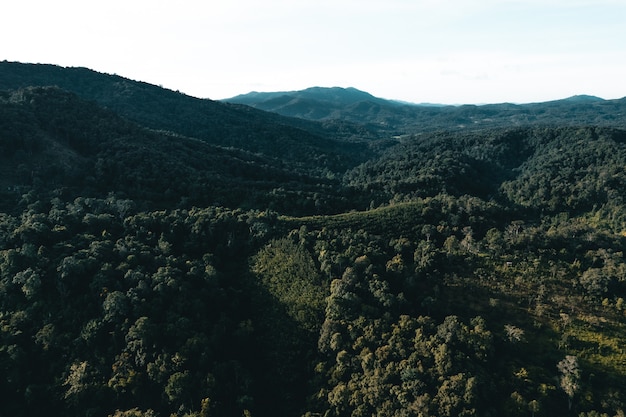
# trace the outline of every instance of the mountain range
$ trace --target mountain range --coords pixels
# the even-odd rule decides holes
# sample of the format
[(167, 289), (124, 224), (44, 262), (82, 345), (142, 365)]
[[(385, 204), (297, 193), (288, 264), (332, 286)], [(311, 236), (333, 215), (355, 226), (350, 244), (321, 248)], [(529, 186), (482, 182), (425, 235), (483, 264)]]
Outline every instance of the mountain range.
[(444, 106), (416, 105), (381, 99), (353, 88), (314, 88), (296, 92), (252, 93), (221, 102), (197, 98), (138, 81), (85, 69), (0, 61), (0, 375), (0, 416), (65, 415), (125, 417), (288, 416), (314, 417), (435, 415), (440, 416), (623, 416), (626, 409), (626, 255), (626, 101), (580, 96), (545, 103)]
[[(349, 208), (343, 195), (355, 187), (342, 180), (349, 171), (365, 163), (371, 164), (382, 155), (395, 152), (396, 146), (416, 135), (430, 135), (422, 138), (425, 144), (434, 132), (446, 130), (469, 133), (502, 128), (540, 126), (601, 126), (622, 127), (624, 100), (606, 100), (584, 96), (551, 102), (525, 105), (499, 104), (480, 106), (420, 106), (403, 104), (378, 98), (353, 88), (312, 88), (299, 92), (277, 93), (251, 93), (232, 100), (240, 103), (219, 102), (196, 98), (148, 84), (80, 68), (63, 68), (55, 66), (1, 62), (0, 67), (0, 89), (13, 90), (4, 94), (2, 120), (6, 153), (1, 183), (4, 189), (25, 190), (34, 183), (62, 187), (66, 193), (79, 192), (90, 180), (92, 195), (106, 195), (108, 185), (116, 184), (116, 191), (129, 196), (130, 182), (114, 176), (114, 172), (131, 179), (136, 171), (133, 188), (171, 205), (184, 200), (201, 204), (220, 203), (235, 206), (281, 208), (290, 212), (309, 206), (309, 213), (335, 213)], [(388, 201), (394, 194), (371, 195), (371, 190), (351, 199), (354, 208), (364, 208), (374, 202)], [(147, 179), (159, 170), (154, 161), (171, 168), (162, 172), (159, 183)], [(176, 185), (177, 178), (197, 178), (191, 189), (184, 180)], [(80, 175), (87, 166), (100, 167), (87, 176)], [(3, 206), (8, 207), (23, 193), (14, 194)], [(141, 158), (139, 149), (149, 151), (153, 156)], [(270, 109), (274, 113), (254, 109), (247, 104)], [(124, 140), (118, 140), (120, 126), (124, 126)], [(103, 163), (117, 167), (104, 170)], [(148, 148), (145, 143), (160, 144)]]
[(319, 121), (339, 119), (374, 126), (395, 133), (413, 133), (421, 131), (432, 131), (442, 129), (478, 129), (545, 124), (573, 125), (586, 123), (605, 126), (619, 124), (626, 105), (626, 98), (615, 100), (604, 100), (598, 97), (582, 95), (549, 102), (524, 104), (517, 105), (508, 103), (496, 104), (447, 106), (443, 105), (413, 104), (378, 98), (354, 88), (327, 88), (315, 87), (299, 91), (262, 93), (254, 92), (223, 100), (225, 102), (243, 104), (259, 109), (287, 116)]

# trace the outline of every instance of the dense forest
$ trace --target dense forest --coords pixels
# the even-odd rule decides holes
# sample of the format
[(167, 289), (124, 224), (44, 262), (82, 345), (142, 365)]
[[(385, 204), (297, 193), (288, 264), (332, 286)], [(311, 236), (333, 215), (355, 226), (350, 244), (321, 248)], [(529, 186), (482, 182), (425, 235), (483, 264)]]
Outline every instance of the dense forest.
[[(462, 128), (438, 116), (421, 130), (418, 123), (404, 125), (401, 135), (368, 120), (298, 120), (238, 105), (202, 100), (134, 81), (82, 69), (3, 62), (0, 66), (0, 369), (0, 417), (38, 415), (155, 417), (244, 416), (351, 417), (368, 416), (536, 416), (621, 417), (626, 409), (626, 257), (626, 133), (624, 116), (599, 109), (597, 100), (576, 101), (579, 122), (573, 117), (532, 119), (510, 113), (519, 123)], [(555, 102), (532, 105), (543, 115), (554, 111)], [(471, 117), (489, 109), (460, 106)]]

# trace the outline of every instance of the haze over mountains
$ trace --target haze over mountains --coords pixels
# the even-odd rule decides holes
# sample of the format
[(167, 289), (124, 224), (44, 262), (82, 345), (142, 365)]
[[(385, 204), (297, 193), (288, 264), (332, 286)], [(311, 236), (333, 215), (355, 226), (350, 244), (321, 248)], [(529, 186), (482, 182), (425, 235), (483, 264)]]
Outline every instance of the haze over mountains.
[(130, 417), (205, 416), (405, 417), (409, 415), (466, 416), (623, 416), (626, 409), (626, 255), (626, 101), (580, 96), (545, 103), (444, 106), (413, 105), (381, 99), (353, 88), (313, 88), (297, 92), (251, 93), (223, 102), (195, 98), (152, 85), (85, 69), (5, 62), (0, 62), (0, 375), (0, 416), (64, 415)]
[(405, 132), (456, 128), (483, 128), (537, 124), (592, 124), (612, 125), (619, 120), (626, 106), (626, 99), (614, 100), (604, 100), (598, 97), (582, 95), (549, 102), (517, 105), (508, 103), (497, 104), (448, 106), (404, 103), (379, 98), (353, 88), (344, 89), (339, 87), (327, 88), (315, 87), (300, 91), (263, 93), (253, 92), (237, 96), (223, 101), (248, 105), (259, 109), (284, 115), (312, 120), (327, 120), (340, 119), (358, 123), (369, 123), (389, 129)]

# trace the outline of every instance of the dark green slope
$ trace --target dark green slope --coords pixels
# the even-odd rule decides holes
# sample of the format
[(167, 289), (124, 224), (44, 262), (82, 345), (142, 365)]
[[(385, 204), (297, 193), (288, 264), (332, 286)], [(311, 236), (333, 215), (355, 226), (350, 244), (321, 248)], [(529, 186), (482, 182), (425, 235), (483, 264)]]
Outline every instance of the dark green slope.
[(249, 107), (222, 103), (206, 99), (199, 99), (146, 83), (134, 81), (115, 75), (103, 74), (84, 68), (65, 68), (52, 65), (14, 63), (16, 62), (0, 62), (0, 90), (11, 90), (33, 86), (55, 86), (76, 94), (84, 99), (94, 101), (128, 119), (153, 129), (171, 131), (185, 136), (197, 138), (219, 146), (232, 147), (281, 159), (286, 163), (305, 165), (311, 170), (335, 172), (371, 156), (366, 145), (350, 143), (357, 139), (376, 139), (376, 133), (354, 125), (328, 123), (324, 125), (284, 117), (256, 110)]
[(96, 197), (114, 193), (150, 207), (166, 207), (219, 204), (234, 207), (254, 207), (315, 212), (323, 206), (330, 207), (341, 201), (332, 180), (310, 176), (307, 168), (297, 169), (288, 161), (278, 160), (239, 149), (219, 147), (197, 139), (147, 129), (121, 118), (114, 113), (57, 88), (32, 88), (1, 94), (0, 99), (0, 141), (2, 165), (0, 172), (4, 210), (11, 210), (28, 191), (48, 195), (52, 192), (61, 192), (71, 196)]

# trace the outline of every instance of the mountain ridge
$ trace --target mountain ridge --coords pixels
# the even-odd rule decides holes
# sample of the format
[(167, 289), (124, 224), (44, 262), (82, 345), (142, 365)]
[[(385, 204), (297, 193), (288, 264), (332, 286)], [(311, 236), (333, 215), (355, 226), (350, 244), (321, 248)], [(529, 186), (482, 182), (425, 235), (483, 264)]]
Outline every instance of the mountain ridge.
[[(425, 107), (437, 107), (483, 106), (512, 105), (522, 106), (571, 101), (612, 101), (597, 96), (585, 94), (578, 94), (566, 97), (543, 101), (533, 101), (521, 103), (506, 101), (502, 102), (466, 103), (449, 104), (429, 102), (418, 102), (378, 97), (366, 91), (353, 87), (343, 87), (335, 86), (331, 87), (315, 86), (297, 90), (265, 91), (251, 91), (247, 93), (242, 93), (235, 96), (218, 100), (222, 102), (229, 102), (245, 104), (250, 103), (256, 103), (284, 96), (293, 97), (304, 97), (311, 98), (318, 97), (322, 100), (327, 101), (333, 101), (333, 96), (342, 98), (345, 104), (349, 104), (360, 101), (369, 99), (369, 100), (403, 105)], [(622, 100), (626, 97), (624, 97), (611, 100)]]
[(220, 100), (220, 101), (231, 102), (246, 104), (246, 102), (254, 102), (271, 100), (277, 97), (290, 97), (294, 99), (298, 98), (317, 99), (347, 105), (366, 100), (386, 102), (387, 100), (376, 97), (369, 93), (353, 87), (324, 87), (316, 86), (300, 90), (269, 92), (252, 92), (238, 95), (234, 97)]
[(266, 111), (293, 117), (316, 121), (335, 120), (345, 120), (379, 127), (391, 134), (403, 134), (442, 129), (480, 129), (494, 127), (552, 124), (583, 125), (581, 124), (615, 125), (616, 121), (622, 126), (626, 126), (621, 116), (626, 110), (626, 98), (609, 100), (587, 95), (577, 95), (567, 98), (543, 102), (519, 104), (510, 103), (446, 105), (405, 103), (375, 97), (368, 93), (351, 88), (343, 89), (339, 87), (325, 88), (317, 88), (286, 92), (262, 93), (256, 92), (240, 95), (222, 101), (243, 104)]
[(219, 146), (240, 148), (250, 152), (261, 152), (272, 158), (282, 158), (286, 151), (290, 154), (292, 163), (307, 164), (311, 153), (319, 154), (331, 149), (334, 155), (327, 154), (326, 162), (320, 165), (320, 169), (333, 169), (346, 163), (357, 163), (360, 158), (367, 157), (367, 146), (358, 146), (349, 142), (378, 138), (377, 132), (347, 123), (329, 123), (321, 124), (258, 110), (251, 107), (196, 98), (144, 82), (134, 81), (120, 76), (100, 73), (84, 68), (67, 68), (46, 64), (26, 64), (11, 62), (0, 62), (0, 90), (13, 90), (34, 86), (55, 86), (75, 94), (84, 99), (92, 101), (130, 120), (152, 129), (174, 132), (187, 137), (194, 137)]
[[(549, 124), (618, 126), (625, 127), (626, 99), (599, 100), (583, 95), (553, 101), (524, 104), (500, 103), (496, 104), (448, 106), (409, 104), (378, 98), (352, 87), (315, 87), (295, 92), (296, 96), (288, 95), (293, 92), (254, 93), (252, 97), (244, 95), (236, 96), (246, 101), (245, 106), (224, 100), (216, 101), (193, 97), (144, 82), (136, 81), (115, 75), (99, 73), (83, 67), (65, 68), (49, 64), (28, 64), (4, 61), (0, 63), (0, 89), (15, 89), (34, 85), (43, 86), (55, 85), (98, 103), (148, 127), (179, 132), (186, 136), (194, 136), (226, 146), (247, 146), (239, 139), (245, 135), (261, 136), (263, 141), (271, 140), (267, 131), (244, 133), (241, 127), (254, 120), (263, 125), (270, 123), (316, 134), (316, 138), (334, 136), (341, 139), (377, 138), (443, 129), (480, 129), (498, 127)], [(272, 97), (268, 102), (254, 102), (259, 97)], [(187, 114), (177, 113), (171, 109), (183, 109)], [(152, 105), (160, 105), (161, 109), (155, 109)]]

